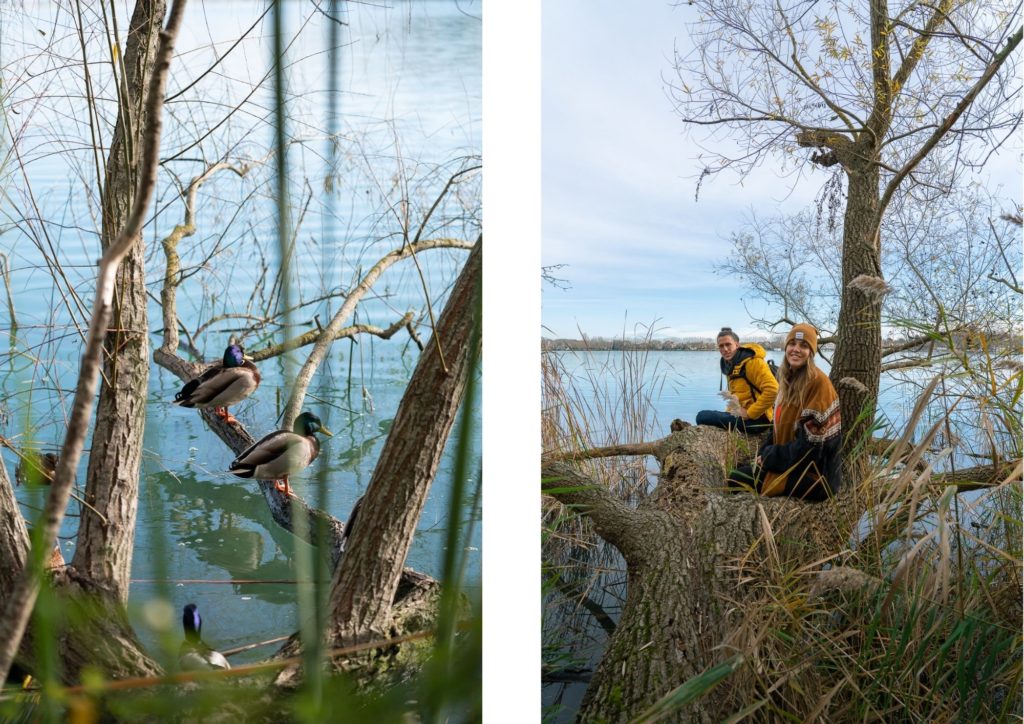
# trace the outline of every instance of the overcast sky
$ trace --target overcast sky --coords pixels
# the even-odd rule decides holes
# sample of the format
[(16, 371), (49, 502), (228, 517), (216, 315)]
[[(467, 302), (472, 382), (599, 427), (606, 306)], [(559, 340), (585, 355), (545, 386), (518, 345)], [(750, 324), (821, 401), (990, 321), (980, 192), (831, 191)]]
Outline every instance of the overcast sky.
[[(695, 201), (698, 150), (690, 143), (666, 93), (666, 80), (672, 78), (672, 48), (688, 49), (687, 26), (697, 11), (686, 4), (673, 8), (663, 0), (626, 3), (603, 0), (550, 0), (542, 4), (542, 265), (566, 264), (554, 273), (572, 286), (566, 291), (543, 284), (542, 310), (543, 336), (579, 337), (579, 329), (591, 336), (633, 335), (635, 324), (655, 325), (659, 337), (713, 336), (721, 326), (731, 326), (742, 334), (754, 332), (751, 317), (767, 314), (766, 306), (738, 282), (713, 273), (714, 264), (729, 254), (729, 234), (754, 212), (763, 217), (800, 210), (811, 203), (826, 178), (824, 171), (805, 179), (794, 191), (792, 179), (779, 178), (765, 166), (741, 185), (736, 176), (721, 175), (702, 186), (699, 201)], [(1019, 153), (1005, 155), (1001, 167), (1019, 169)], [(1020, 188), (1020, 174), (1016, 169), (1012, 187)]]

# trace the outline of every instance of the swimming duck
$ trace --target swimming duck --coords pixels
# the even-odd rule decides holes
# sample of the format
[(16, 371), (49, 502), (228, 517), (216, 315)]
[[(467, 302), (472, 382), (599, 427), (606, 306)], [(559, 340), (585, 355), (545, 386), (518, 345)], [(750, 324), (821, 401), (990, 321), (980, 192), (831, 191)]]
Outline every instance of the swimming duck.
[(275, 489), (287, 495), (293, 495), (287, 478), (309, 466), (318, 456), (320, 445), (315, 433), (321, 433), (330, 436), (334, 435), (324, 427), (319, 417), (309, 412), (304, 412), (295, 419), (292, 431), (280, 430), (268, 434), (240, 454), (231, 464), (229, 471), (239, 477), (275, 481)]
[(183, 622), (185, 639), (181, 646), (179, 654), (179, 667), (185, 671), (196, 671), (218, 669), (231, 669), (230, 665), (224, 655), (214, 650), (203, 641), (201, 637), (202, 620), (195, 604), (190, 603), (184, 607)]
[(227, 347), (221, 364), (211, 367), (200, 376), (189, 381), (175, 396), (174, 403), (187, 408), (212, 408), (215, 414), (229, 424), (238, 424), (238, 420), (227, 411), (227, 406), (236, 404), (246, 398), (256, 390), (261, 380), (260, 374), (250, 358), (245, 356), (241, 345), (233, 343)]

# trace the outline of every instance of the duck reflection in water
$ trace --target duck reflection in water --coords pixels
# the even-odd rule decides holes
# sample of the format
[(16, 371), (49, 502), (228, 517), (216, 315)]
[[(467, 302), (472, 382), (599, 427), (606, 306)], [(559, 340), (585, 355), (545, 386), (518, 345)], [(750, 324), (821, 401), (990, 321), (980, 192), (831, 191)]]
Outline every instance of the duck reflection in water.
[[(296, 544), (294, 537), (271, 520), (262, 497), (247, 493), (240, 495), (237, 486), (214, 485), (187, 475), (158, 474), (158, 478), (167, 495), (167, 516), (175, 542), (184, 545), (199, 561), (224, 570), (234, 581), (289, 581), (295, 578), (295, 570), (289, 554)], [(283, 604), (294, 602), (294, 588), (285, 584), (277, 585), (238, 582), (231, 586), (236, 593), (252, 596), (269, 603)]]

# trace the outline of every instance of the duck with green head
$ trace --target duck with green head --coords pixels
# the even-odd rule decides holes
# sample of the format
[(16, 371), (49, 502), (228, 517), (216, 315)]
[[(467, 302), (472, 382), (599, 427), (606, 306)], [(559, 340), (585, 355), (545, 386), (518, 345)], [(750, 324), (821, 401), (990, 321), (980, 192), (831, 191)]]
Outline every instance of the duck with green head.
[(224, 655), (213, 649), (203, 641), (201, 635), (202, 621), (196, 604), (190, 603), (184, 607), (183, 616), (183, 624), (185, 639), (182, 644), (179, 653), (179, 667), (185, 671), (197, 671), (217, 669), (231, 669), (230, 665)]
[(200, 376), (189, 381), (175, 396), (174, 403), (183, 407), (203, 409), (212, 407), (215, 414), (229, 424), (238, 424), (237, 419), (228, 412), (227, 407), (236, 404), (251, 395), (260, 384), (261, 377), (251, 358), (246, 356), (241, 345), (232, 342), (225, 350), (222, 363), (207, 370)]
[(322, 423), (319, 417), (310, 412), (304, 412), (295, 419), (292, 430), (278, 430), (265, 436), (240, 454), (231, 464), (229, 471), (238, 477), (265, 480), (274, 480), (276, 489), (287, 495), (293, 495), (287, 478), (307, 467), (318, 457), (320, 446), (315, 434), (333, 435)]

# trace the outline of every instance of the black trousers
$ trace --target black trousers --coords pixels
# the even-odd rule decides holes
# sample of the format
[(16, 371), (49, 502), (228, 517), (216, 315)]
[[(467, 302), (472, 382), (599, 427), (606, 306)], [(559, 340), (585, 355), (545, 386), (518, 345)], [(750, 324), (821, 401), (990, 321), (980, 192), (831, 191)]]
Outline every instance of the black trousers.
[(736, 429), (747, 434), (756, 434), (768, 430), (773, 423), (766, 414), (756, 419), (745, 419), (723, 411), (703, 410), (696, 415), (696, 424), (719, 427), (725, 429)]

